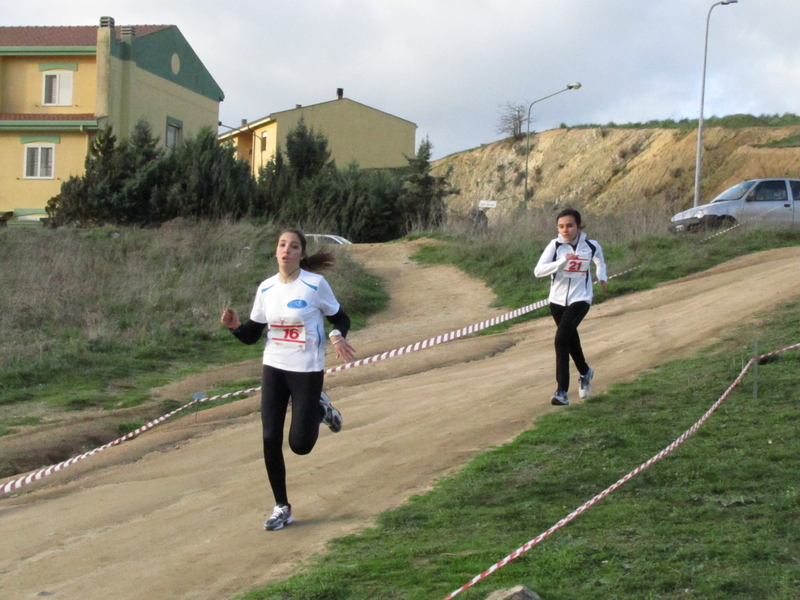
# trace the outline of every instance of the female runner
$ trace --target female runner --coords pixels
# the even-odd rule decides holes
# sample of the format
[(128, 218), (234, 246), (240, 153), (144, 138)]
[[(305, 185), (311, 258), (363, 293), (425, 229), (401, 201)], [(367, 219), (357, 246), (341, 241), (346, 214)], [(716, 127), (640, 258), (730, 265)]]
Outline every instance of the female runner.
[(579, 398), (587, 398), (591, 392), (591, 381), (595, 373), (586, 362), (577, 329), (579, 324), (589, 311), (593, 296), (592, 283), (589, 266), (594, 261), (597, 277), (605, 294), (607, 286), (606, 267), (600, 245), (594, 240), (589, 240), (582, 231), (581, 214), (576, 210), (568, 208), (561, 211), (557, 216), (558, 237), (550, 242), (542, 254), (534, 270), (535, 277), (551, 276), (549, 302), (551, 313), (557, 325), (555, 340), (557, 389), (551, 399), (552, 405), (568, 405), (569, 378), (569, 361), (570, 355), (579, 373)]
[(341, 307), (324, 277), (313, 271), (321, 271), (333, 265), (333, 254), (321, 251), (309, 257), (306, 253), (306, 239), (299, 230), (286, 230), (279, 236), (276, 252), (279, 272), (258, 285), (249, 321), (243, 324), (234, 309), (228, 308), (223, 311), (221, 321), (241, 342), (254, 345), (261, 339), (264, 329), (268, 330), (263, 360), (261, 414), (265, 465), (276, 505), (264, 528), (270, 531), (278, 530), (294, 521), (287, 494), (285, 464), (282, 450), (284, 426), (289, 400), (293, 403), (288, 445), (295, 454), (304, 455), (310, 453), (317, 441), (320, 423), (324, 423), (335, 433), (342, 428), (342, 417), (322, 391), (323, 385), (325, 337), (322, 316), (334, 325), (330, 338), (337, 357), (345, 361), (354, 360), (354, 349), (345, 338), (350, 326), (350, 319)]

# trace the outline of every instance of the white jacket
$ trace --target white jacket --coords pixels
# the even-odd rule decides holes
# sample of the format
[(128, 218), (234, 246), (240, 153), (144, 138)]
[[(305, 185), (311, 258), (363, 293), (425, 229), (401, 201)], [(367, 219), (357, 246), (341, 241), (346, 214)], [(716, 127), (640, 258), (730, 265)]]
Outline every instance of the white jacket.
[[(534, 276), (539, 277), (552, 276), (549, 300), (552, 303), (564, 306), (581, 301), (591, 304), (593, 297), (593, 289), (589, 264), (594, 261), (597, 278), (602, 281), (607, 281), (606, 268), (601, 247), (597, 241), (588, 239), (584, 233), (580, 233), (576, 245), (569, 244), (560, 236), (550, 242), (542, 254), (534, 270)], [(577, 254), (580, 260), (567, 260), (566, 254)]]

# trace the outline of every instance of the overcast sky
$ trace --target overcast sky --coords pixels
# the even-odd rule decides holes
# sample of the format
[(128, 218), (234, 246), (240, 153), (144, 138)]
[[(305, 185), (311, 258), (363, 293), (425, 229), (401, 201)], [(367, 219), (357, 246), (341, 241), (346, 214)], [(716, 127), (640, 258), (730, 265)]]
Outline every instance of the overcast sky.
[[(232, 0), (117, 0), (113, 3), (96, 0), (0, 0), (0, 25), (98, 25), (100, 16), (113, 16), (117, 24), (176, 24), (224, 91), (219, 119), (233, 126), (286, 109), (335, 99), (336, 89), (342, 87), (346, 97), (417, 123), (417, 142), (429, 135), (437, 158), (502, 138), (497, 129), (501, 103), (526, 104), (565, 88), (569, 82), (581, 82), (581, 90), (567, 91), (533, 106), (531, 129), (541, 131), (565, 124), (629, 122), (671, 118), (698, 118), (705, 29), (711, 0)], [(800, 0), (741, 0), (736, 4), (715, 6), (711, 18), (704, 115), (800, 113)]]

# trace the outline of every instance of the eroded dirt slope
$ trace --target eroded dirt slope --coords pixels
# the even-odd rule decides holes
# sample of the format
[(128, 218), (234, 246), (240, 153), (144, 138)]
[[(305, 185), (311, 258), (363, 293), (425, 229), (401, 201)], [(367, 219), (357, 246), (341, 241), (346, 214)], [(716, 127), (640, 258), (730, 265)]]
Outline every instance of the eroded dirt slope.
[[(697, 138), (696, 132), (673, 129), (564, 128), (545, 131), (531, 136), (527, 165), (530, 206), (537, 206), (549, 203), (578, 203), (597, 211), (640, 211), (644, 208), (665, 211), (664, 218), (691, 206), (693, 196)], [(800, 126), (778, 128), (760, 127), (733, 129), (712, 126), (705, 129), (702, 191), (704, 200), (709, 201), (730, 186), (748, 179), (768, 177), (797, 177), (800, 172), (800, 147), (772, 148), (763, 145), (800, 133)], [(464, 214), (484, 200), (495, 200), (498, 206), (486, 211), (490, 221), (513, 213), (523, 200), (526, 165), (526, 142), (507, 139), (451, 155), (437, 161), (434, 166), (435, 174), (442, 175), (452, 168), (449, 180), (461, 193), (447, 198), (448, 206), (457, 213)]]

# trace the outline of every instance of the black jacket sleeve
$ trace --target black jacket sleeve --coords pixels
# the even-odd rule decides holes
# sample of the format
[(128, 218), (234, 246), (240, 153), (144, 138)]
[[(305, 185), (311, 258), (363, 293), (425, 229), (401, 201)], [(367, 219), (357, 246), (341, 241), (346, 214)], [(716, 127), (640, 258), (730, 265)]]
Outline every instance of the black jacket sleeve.
[(351, 325), (351, 322), (349, 317), (340, 306), (340, 310), (335, 314), (331, 316), (326, 316), (326, 318), (334, 327), (340, 331), (343, 337), (346, 337)]
[(245, 344), (250, 345), (257, 343), (261, 338), (266, 327), (266, 323), (261, 323), (250, 320), (247, 322), (242, 324), (236, 329), (230, 329), (234, 336)]

